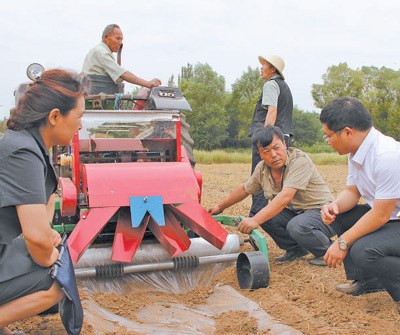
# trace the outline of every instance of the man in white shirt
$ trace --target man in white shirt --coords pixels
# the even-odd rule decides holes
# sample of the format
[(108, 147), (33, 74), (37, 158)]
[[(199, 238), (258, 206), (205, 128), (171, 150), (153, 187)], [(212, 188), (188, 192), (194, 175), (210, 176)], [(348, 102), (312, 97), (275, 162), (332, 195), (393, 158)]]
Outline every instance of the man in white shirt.
[[(400, 219), (396, 216), (400, 209), (400, 143), (376, 130), (373, 126), (372, 119), (369, 113), (357, 99), (348, 97), (343, 97), (330, 102), (321, 112), (320, 119), (324, 128), (325, 138), (332, 147), (340, 154), (349, 154), (349, 171), (345, 190), (339, 194), (335, 201), (322, 207), (321, 214), (324, 224), (330, 224), (339, 237), (331, 246), (326, 253), (324, 259), (328, 266), (334, 268), (338, 265), (344, 264), (347, 277), (353, 283), (339, 284), (336, 289), (347, 294), (358, 295), (384, 290), (388, 292), (400, 309)], [(365, 200), (366, 204), (359, 205), (359, 201), (361, 197)]]
[(117, 52), (121, 48), (123, 40), (123, 35), (119, 26), (115, 24), (106, 25), (102, 35), (102, 42), (89, 51), (84, 61), (81, 75), (95, 75), (109, 77), (113, 80), (114, 83), (120, 83), (123, 81), (149, 88), (155, 87), (161, 85), (161, 81), (159, 79), (155, 78), (149, 81), (143, 79), (126, 70), (119, 64), (115, 60), (113, 54)]

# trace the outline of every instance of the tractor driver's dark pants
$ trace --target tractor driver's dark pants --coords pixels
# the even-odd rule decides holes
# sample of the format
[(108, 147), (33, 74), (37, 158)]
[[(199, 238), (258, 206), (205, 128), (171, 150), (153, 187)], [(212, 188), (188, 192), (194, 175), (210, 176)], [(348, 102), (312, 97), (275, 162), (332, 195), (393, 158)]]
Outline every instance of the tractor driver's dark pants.
[(336, 234), (332, 228), (324, 224), (321, 218), (320, 209), (315, 209), (309, 210), (300, 214), (296, 214), (285, 207), (279, 214), (267, 221), (261, 224), (262, 229), (269, 234), (280, 248), (286, 250), (291, 250), (302, 247), (318, 257), (323, 256), (332, 243), (329, 237), (333, 237)]
[[(361, 237), (352, 244), (343, 262), (348, 280), (367, 280), (373, 277), (377, 277), (383, 286), (395, 301), (400, 301), (400, 220), (394, 220), (388, 222), (377, 230)], [(339, 236), (350, 228), (367, 212), (371, 209), (368, 205), (357, 205), (352, 209), (337, 216), (336, 220), (329, 225), (336, 231)]]
[[(268, 200), (264, 198), (264, 194), (262, 191), (260, 194), (254, 195), (252, 197), (252, 205), (250, 210), (249, 217), (252, 217), (268, 204)], [(258, 148), (257, 146), (252, 145), (252, 163), (251, 174), (253, 174), (255, 168), (258, 163), (262, 160), (259, 153)], [(290, 138), (287, 134), (286, 136), (285, 134), (284, 139), (287, 147), (289, 147), (290, 142)]]

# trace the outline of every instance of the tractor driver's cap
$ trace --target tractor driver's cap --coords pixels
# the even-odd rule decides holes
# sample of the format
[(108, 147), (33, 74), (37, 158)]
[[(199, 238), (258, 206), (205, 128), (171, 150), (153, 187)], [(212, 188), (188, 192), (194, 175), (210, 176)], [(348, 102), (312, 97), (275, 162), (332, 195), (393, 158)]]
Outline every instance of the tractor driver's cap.
[(273, 67), (275, 67), (282, 78), (283, 79), (284, 79), (283, 70), (285, 66), (285, 63), (282, 58), (276, 55), (272, 55), (266, 58), (265, 58), (261, 56), (258, 57), (259, 60), (262, 65), (266, 62), (270, 63)]

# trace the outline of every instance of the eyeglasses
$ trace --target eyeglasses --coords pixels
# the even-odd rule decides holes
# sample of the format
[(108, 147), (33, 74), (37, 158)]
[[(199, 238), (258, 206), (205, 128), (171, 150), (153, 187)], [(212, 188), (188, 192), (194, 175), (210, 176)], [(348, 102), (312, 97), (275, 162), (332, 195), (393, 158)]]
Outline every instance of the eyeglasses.
[(331, 136), (342, 131), (344, 128), (342, 128), (338, 130), (333, 132), (334, 133), (332, 133), (328, 135), (324, 134), (326, 135), (323, 135), (323, 139), (327, 142), (328, 142)]

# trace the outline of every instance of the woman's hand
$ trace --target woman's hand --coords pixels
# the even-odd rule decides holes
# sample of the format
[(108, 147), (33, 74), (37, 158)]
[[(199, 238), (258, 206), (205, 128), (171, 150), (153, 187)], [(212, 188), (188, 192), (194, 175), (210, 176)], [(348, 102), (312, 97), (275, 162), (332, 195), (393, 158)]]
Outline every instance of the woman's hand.
[(52, 229), (51, 231), (53, 240), (53, 243), (54, 247), (58, 247), (61, 244), (62, 240), (61, 236), (56, 230)]
[(61, 238), (57, 232), (52, 229), (49, 225), (47, 207), (43, 204), (28, 204), (24, 205), (20, 205), (16, 207), (18, 216), (28, 251), (34, 261), (38, 264), (44, 267), (49, 267), (56, 261), (59, 256), (59, 252), (56, 248), (61, 242)]

